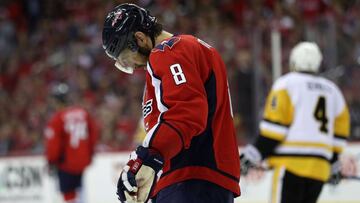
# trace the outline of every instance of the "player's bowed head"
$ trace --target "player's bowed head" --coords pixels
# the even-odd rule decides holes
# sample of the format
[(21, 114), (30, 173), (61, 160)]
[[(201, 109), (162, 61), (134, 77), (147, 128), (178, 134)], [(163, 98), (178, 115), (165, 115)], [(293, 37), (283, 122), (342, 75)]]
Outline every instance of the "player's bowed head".
[[(156, 17), (152, 16), (147, 10), (136, 5), (125, 3), (117, 6), (107, 14), (104, 24), (102, 36), (103, 48), (108, 56), (116, 61), (115, 66), (120, 70), (126, 73), (132, 74), (135, 68), (145, 66), (151, 51), (155, 44), (156, 37), (162, 33), (162, 25), (158, 23)], [(148, 44), (143, 42), (147, 39), (151, 40)]]

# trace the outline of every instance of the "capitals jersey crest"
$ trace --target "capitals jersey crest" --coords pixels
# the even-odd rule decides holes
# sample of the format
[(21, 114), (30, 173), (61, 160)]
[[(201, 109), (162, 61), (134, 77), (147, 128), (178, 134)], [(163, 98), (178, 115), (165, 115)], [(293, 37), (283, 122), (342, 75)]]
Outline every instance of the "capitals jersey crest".
[(155, 47), (152, 51), (153, 52), (161, 51), (163, 52), (167, 46), (170, 49), (172, 49), (175, 45), (176, 44), (180, 41), (180, 38), (176, 36), (173, 37), (167, 40), (165, 40)]

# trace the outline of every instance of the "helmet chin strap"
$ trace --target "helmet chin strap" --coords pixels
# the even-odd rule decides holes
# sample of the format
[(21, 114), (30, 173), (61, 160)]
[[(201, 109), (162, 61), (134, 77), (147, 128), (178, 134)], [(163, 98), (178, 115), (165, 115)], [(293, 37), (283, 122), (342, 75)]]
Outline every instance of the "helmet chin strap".
[(130, 67), (126, 67), (122, 66), (119, 62), (116, 62), (115, 65), (115, 67), (124, 72), (128, 74), (133, 74), (134, 70), (134, 68)]

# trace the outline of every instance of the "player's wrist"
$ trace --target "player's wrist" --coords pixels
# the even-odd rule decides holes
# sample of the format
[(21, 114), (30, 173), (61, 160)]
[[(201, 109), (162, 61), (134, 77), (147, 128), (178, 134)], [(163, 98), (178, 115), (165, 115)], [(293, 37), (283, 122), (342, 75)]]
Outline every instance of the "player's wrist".
[(141, 166), (143, 164), (153, 168), (156, 173), (161, 170), (164, 164), (164, 160), (160, 152), (155, 149), (151, 148), (146, 148), (142, 146), (138, 146), (136, 150), (136, 153), (138, 157), (139, 158), (135, 159), (136, 164), (140, 165)]

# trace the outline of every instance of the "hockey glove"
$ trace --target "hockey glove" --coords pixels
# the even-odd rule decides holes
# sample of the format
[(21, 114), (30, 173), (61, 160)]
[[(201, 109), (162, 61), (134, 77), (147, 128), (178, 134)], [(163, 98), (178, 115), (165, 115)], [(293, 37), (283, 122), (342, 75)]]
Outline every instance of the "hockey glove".
[(255, 168), (259, 168), (262, 158), (260, 153), (257, 148), (252, 145), (247, 145), (244, 149), (240, 156), (241, 172), (242, 175), (246, 176), (249, 172), (250, 169)]
[(118, 198), (122, 203), (142, 202), (146, 202), (148, 200), (152, 190), (157, 180), (157, 175), (163, 166), (164, 161), (160, 154), (154, 150), (140, 146), (139, 146), (130, 158), (127, 164), (123, 169), (118, 180), (117, 188), (117, 192)]
[(341, 171), (341, 166), (340, 161), (338, 161), (334, 162), (331, 166), (331, 173), (330, 177), (328, 181), (329, 184), (334, 185), (338, 185), (341, 181), (343, 177)]

